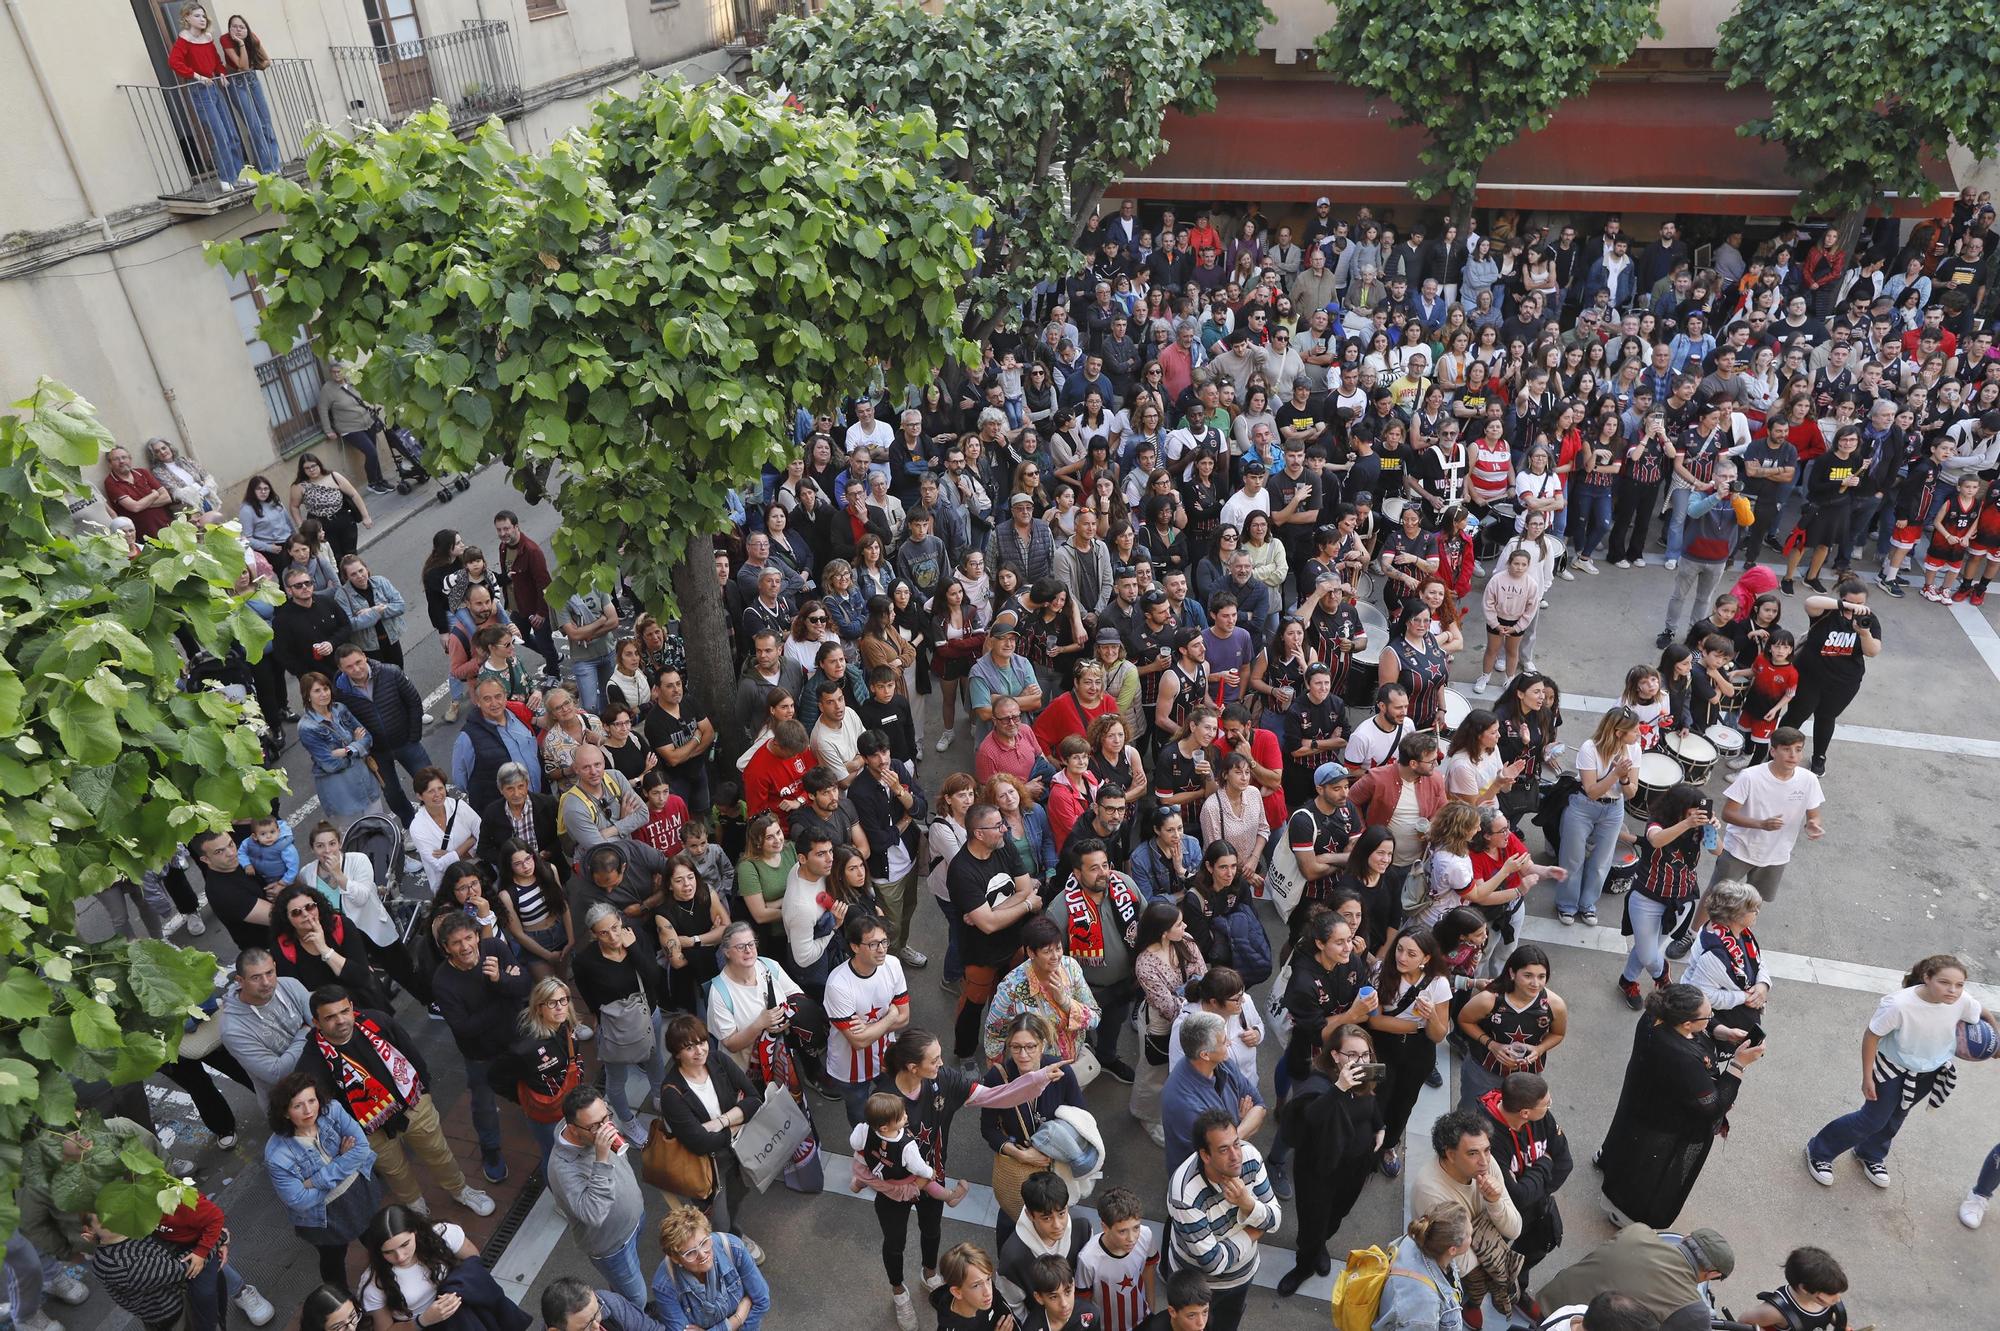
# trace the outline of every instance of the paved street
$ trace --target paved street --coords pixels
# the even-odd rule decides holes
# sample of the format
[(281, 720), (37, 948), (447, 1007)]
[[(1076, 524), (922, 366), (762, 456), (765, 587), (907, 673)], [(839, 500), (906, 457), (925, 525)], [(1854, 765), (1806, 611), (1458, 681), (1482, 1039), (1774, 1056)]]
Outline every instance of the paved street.
[[(1727, 1140), (1718, 1145), (1680, 1223), (1714, 1225), (1735, 1244), (1740, 1266), (1721, 1297), (1740, 1310), (1775, 1283), (1787, 1249), (1811, 1241), (1836, 1253), (1854, 1281), (1848, 1302), (1857, 1327), (1974, 1326), (1991, 1319), (1997, 1232), (1963, 1230), (1953, 1213), (2000, 1128), (2000, 1069), (1972, 1065), (1941, 1113), (1915, 1112), (1890, 1158), (1894, 1186), (1878, 1191), (1846, 1160), (1831, 1191), (1809, 1180), (1799, 1158), (1807, 1135), (1857, 1102), (1860, 1030), (1879, 992), (1921, 955), (1958, 951), (1993, 1006), (2000, 947), (1988, 848), (1994, 785), (2000, 781), (2000, 607), (1951, 609), (1876, 595), (1886, 643), (1830, 754), (1826, 839), (1801, 845), (1778, 901), (1764, 910), (1758, 931), (1778, 979), (1771, 1005), (1771, 1055), (1750, 1071)], [(1546, 900), (1531, 903), (1531, 938), (1554, 945), (1554, 987), (1570, 1003), (1570, 1038), (1550, 1060), (1556, 1116), (1571, 1138), (1579, 1169), (1560, 1195), (1569, 1235), (1544, 1276), (1612, 1232), (1597, 1207), (1597, 1177), (1588, 1165), (1615, 1103), (1634, 1020), (1613, 986), (1621, 955), (1615, 902), (1601, 930), (1559, 927)], [(838, 1184), (814, 1200), (776, 1190), (747, 1204), (744, 1227), (769, 1250), (775, 1326), (892, 1326), (870, 1210)], [(1627, 666), (1650, 661), (1672, 576), (1658, 567), (1621, 572), (1607, 565), (1603, 575), (1557, 585), (1541, 631), (1537, 662), (1573, 695), (1562, 737), (1574, 750), (1588, 735), (1593, 700), (1613, 696)], [(261, 1115), (232, 1087), (246, 1133), (230, 1156), (210, 1148), (199, 1156), (203, 1185), (218, 1191), (237, 1235), (233, 1260), (287, 1315), (314, 1280), (311, 1252), (291, 1235), (260, 1173)], [(418, 569), (436, 527), (452, 524), (490, 548), (492, 510), (516, 499), (493, 469), (448, 507), (430, 506), (363, 549), (374, 571), (395, 581), (413, 604), (405, 645), (415, 683), (427, 693), (443, 680), (442, 655), (425, 625)], [(1139, 1190), (1155, 1223), (1164, 1216), (1161, 1156), (1125, 1115), (1126, 1088), (1105, 1077), (1087, 1095), (1111, 1142), (1107, 1179)], [(544, 1201), (499, 1264), (502, 1276), (534, 1290), (556, 1274), (589, 1272), (567, 1241), (547, 1244)], [(1332, 1247), (1387, 1241), (1402, 1225), (1402, 1185), (1375, 1180)], [(1255, 1327), (1325, 1327), (1324, 1281), (1286, 1302), (1264, 1288), (1251, 1303)], [(951, 1010), (933, 967), (912, 975), (915, 1026), (948, 1032)], [(971, 1113), (960, 1118), (950, 1166), (976, 1180), (988, 1178), (991, 1162)], [(992, 1238), (978, 1191), (946, 1226), (945, 1242)], [(127, 1323), (102, 1300), (60, 1313), (73, 1326), (120, 1328)], [(971, 760), (964, 733), (949, 755), (924, 754), (927, 786)], [(1289, 1267), (1290, 1216), (1263, 1263), (1266, 1287)], [(917, 945), (942, 955), (942, 917), (927, 908), (918, 913)], [(404, 1010), (435, 1055), (449, 1049), (443, 1028)], [(549, 508), (522, 511), (528, 533), (544, 540), (554, 519)], [(1478, 631), (1455, 671), (1463, 690), (1477, 670)], [(430, 750), (442, 760), (451, 740), (438, 703)], [(817, 1106), (826, 1137), (845, 1138), (838, 1107)], [(287, 753), (296, 791), (310, 791), (302, 753)], [(1803, 628), (1802, 599), (1789, 599), (1784, 623)], [(202, 942), (227, 954), (229, 943), (214, 927)], [(1427, 1100), (1411, 1121), (1419, 1131), (1433, 1116)], [(1719, 800), (1725, 772), (1709, 785)]]

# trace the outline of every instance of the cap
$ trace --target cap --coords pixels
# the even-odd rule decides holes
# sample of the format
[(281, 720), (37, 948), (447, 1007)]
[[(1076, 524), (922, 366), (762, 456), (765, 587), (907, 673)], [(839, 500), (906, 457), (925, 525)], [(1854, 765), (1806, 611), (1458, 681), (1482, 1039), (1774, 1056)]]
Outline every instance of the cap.
[(1341, 763), (1329, 761), (1321, 764), (1315, 769), (1313, 779), (1315, 787), (1327, 785), (1332, 782), (1351, 780), (1351, 773)]
[(1032, 495), (1026, 492), (1017, 492), (1012, 495), (1009, 504), (1010, 508), (1022, 504), (1033, 505), (1034, 499)]
[(991, 638), (1006, 635), (1018, 635), (1017, 618), (1012, 612), (1004, 612), (995, 616), (987, 630), (987, 637)]
[(1113, 644), (1122, 645), (1122, 638), (1117, 629), (1107, 626), (1098, 628), (1094, 641), (1098, 645)]
[(1699, 1271), (1715, 1270), (1724, 1278), (1729, 1277), (1735, 1269), (1736, 1259), (1733, 1249), (1727, 1240), (1714, 1229), (1704, 1227), (1693, 1230), (1683, 1238), (1682, 1244)]
[(1315, 202), (1315, 206), (1330, 205), (1330, 197), (1322, 195), (1317, 198)]

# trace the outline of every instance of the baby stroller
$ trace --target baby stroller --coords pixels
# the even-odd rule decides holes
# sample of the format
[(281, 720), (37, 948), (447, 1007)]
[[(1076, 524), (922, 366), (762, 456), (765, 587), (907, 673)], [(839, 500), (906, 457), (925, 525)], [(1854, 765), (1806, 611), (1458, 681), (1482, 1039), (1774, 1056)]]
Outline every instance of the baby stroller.
[(399, 937), (406, 943), (424, 904), (408, 896), (404, 890), (410, 876), (406, 871), (407, 853), (405, 831), (394, 818), (377, 812), (357, 818), (347, 829), (342, 838), (342, 853), (360, 853), (369, 860), (385, 906), (396, 923)]
[[(399, 425), (385, 428), (383, 434), (388, 442), (390, 454), (398, 475), (396, 489), (399, 494), (407, 495), (418, 486), (434, 479), (422, 462), (422, 442), (406, 427)], [(438, 503), (445, 503), (469, 488), (469, 479), (463, 476), (439, 477)]]

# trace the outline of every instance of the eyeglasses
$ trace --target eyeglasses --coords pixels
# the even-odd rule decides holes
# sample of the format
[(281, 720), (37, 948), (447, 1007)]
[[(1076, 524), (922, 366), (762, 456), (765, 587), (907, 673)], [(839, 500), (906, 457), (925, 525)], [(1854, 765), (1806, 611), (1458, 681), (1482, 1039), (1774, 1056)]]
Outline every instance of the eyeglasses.
[(708, 1242), (704, 1241), (693, 1246), (675, 1253), (675, 1257), (684, 1262), (692, 1262), (708, 1249)]
[(1003, 831), (1005, 826), (1004, 822), (1000, 823), (990, 823), (979, 827), (973, 830), (984, 833), (988, 832)]
[(828, 617), (824, 615), (812, 615), (807, 617), (806, 623), (811, 624), (826, 624), (828, 621)]

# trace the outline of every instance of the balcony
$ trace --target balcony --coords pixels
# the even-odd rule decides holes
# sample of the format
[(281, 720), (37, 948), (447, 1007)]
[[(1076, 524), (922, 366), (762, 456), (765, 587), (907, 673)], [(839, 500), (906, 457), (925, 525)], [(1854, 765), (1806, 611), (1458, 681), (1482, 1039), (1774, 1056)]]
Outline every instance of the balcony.
[(767, 34), (778, 18), (784, 15), (803, 17), (811, 13), (814, 7), (811, 0), (731, 0), (729, 8), (733, 18), (733, 35), (730, 39), (732, 44), (747, 46), (762, 45)]
[(301, 171), (307, 125), (325, 118), (309, 60), (277, 58), (263, 71), (234, 74), (210, 84), (119, 85), (131, 108), (157, 177), (159, 196), (171, 211), (205, 216), (249, 199), (249, 191), (224, 187), (245, 164), (265, 170)]
[(495, 114), (504, 115), (520, 110), (522, 95), (509, 28), (505, 22), (468, 23), (462, 30), (409, 42), (331, 48), (346, 113), (352, 119), (394, 123), (437, 102), (443, 103), (454, 129), (465, 129)]

